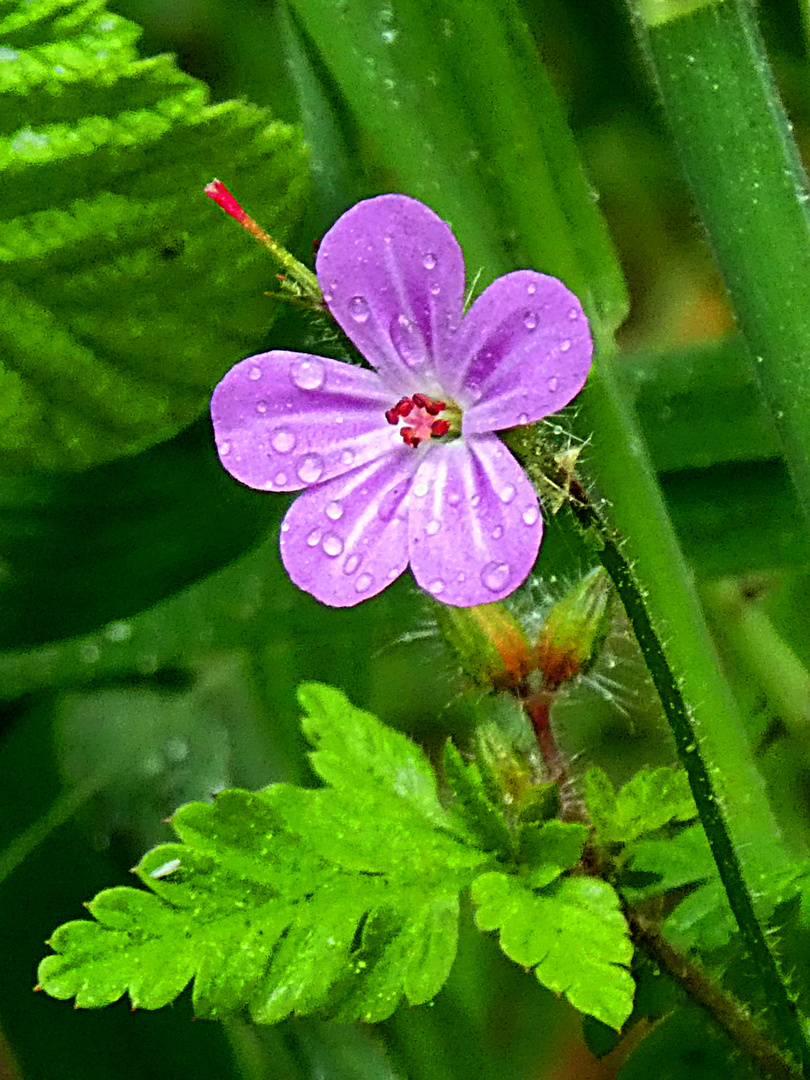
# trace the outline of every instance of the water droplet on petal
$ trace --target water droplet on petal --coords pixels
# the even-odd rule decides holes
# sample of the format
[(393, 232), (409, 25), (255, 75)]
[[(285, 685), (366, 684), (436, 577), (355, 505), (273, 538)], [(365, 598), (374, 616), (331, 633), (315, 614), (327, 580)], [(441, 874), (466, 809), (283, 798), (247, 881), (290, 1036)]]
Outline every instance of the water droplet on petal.
[(579, 317), (579, 312), (577, 308), (572, 308), (569, 312), (569, 318), (572, 320), (577, 320)]
[(525, 314), (523, 319), (524, 325), (528, 331), (534, 331), (538, 324), (538, 318), (536, 312), (530, 311)]
[(340, 538), (333, 534), (328, 534), (323, 538), (322, 547), (325, 553), (331, 557), (336, 557), (342, 553), (343, 549), (343, 543)]
[(345, 465), (349, 465), (353, 464), (355, 457), (354, 452), (350, 450), (344, 450), (340, 456), (340, 460), (341, 464)]
[(415, 496), (420, 498), (425, 496), (428, 492), (429, 486), (425, 481), (420, 481), (414, 485), (413, 492)]
[(359, 593), (367, 592), (373, 583), (373, 579), (371, 575), (364, 573), (357, 578), (355, 585), (355, 590)]
[(500, 491), (499, 496), (500, 500), (505, 504), (511, 503), (516, 494), (516, 488), (512, 485), (507, 485)]
[(422, 262), (425, 269), (430, 270), (435, 269), (437, 262), (436, 254), (429, 252), (424, 255)]
[(452, 506), (457, 506), (461, 501), (461, 495), (457, 492), (452, 492), (448, 497), (448, 503)]
[(293, 360), (290, 371), (291, 378), (294, 385), (301, 389), (310, 390), (320, 389), (325, 383), (325, 366), (317, 357)]
[(282, 522), (280, 529), (281, 532), (284, 533), (288, 532), (290, 528), (290, 523), (286, 520)]
[(456, 580), (460, 585), (466, 581), (466, 575), (464, 572), (460, 572), (457, 576)]
[(427, 356), (424, 338), (418, 326), (404, 315), (401, 314), (392, 320), (389, 330), (392, 342), (399, 355), (408, 366), (414, 367), (424, 362)]
[(571, 345), (570, 339), (566, 339), (561, 342), (560, 347), (560, 352), (566, 352), (570, 349)]
[(548, 390), (553, 393), (557, 390), (559, 383), (558, 377), (551, 376), (548, 380)]
[(481, 573), (481, 578), (482, 582), (486, 588), (493, 592), (500, 592), (507, 584), (511, 575), (511, 568), (505, 563), (489, 562), (483, 569)]
[(231, 450), (231, 443), (226, 441), (219, 444), (218, 449), (220, 456), (227, 456)]
[(293, 449), (296, 443), (296, 438), (291, 432), (281, 429), (274, 433), (271, 439), (271, 446), (279, 453), (288, 453)]
[(288, 480), (287, 474), (283, 472), (278, 472), (274, 478), (274, 484), (279, 487), (287, 484)]
[(478, 494), (474, 494), (469, 500), (471, 506), (476, 507), (480, 504), (481, 500), (481, 496)]
[(322, 534), (320, 529), (315, 529), (306, 537), (306, 542), (308, 546), (313, 547), (317, 546), (320, 542)]
[(518, 418), (518, 423), (521, 425), (525, 425), (529, 423), (529, 417), (527, 413), (521, 413)]
[(320, 455), (314, 453), (305, 455), (300, 461), (297, 468), (297, 475), (302, 482), (309, 484), (316, 483), (323, 473), (324, 469), (324, 462)]
[(536, 286), (533, 282), (527, 285), (527, 291), (528, 295), (534, 295), (536, 292)]
[(259, 380), (261, 378), (262, 374), (261, 368), (257, 366), (253, 366), (249, 372), (249, 379), (253, 381)]
[(491, 535), (493, 539), (500, 539), (503, 535), (503, 531), (504, 533), (503, 527), (499, 525), (494, 528)]
[(437, 520), (431, 520), (427, 525), (425, 529), (426, 535), (432, 536), (436, 535), (439, 531), (441, 527), (441, 523)]
[(355, 573), (361, 561), (361, 557), (353, 553), (352, 555), (348, 556), (343, 565), (343, 569), (344, 573), (350, 576)]
[(445, 590), (445, 582), (441, 579), (437, 579), (428, 585), (428, 589), (433, 595), (438, 595)]
[(536, 506), (531, 506), (523, 511), (522, 516), (524, 523), (528, 526), (534, 525), (537, 521), (539, 517), (539, 508)]
[(357, 295), (351, 298), (348, 303), (349, 314), (354, 321), (359, 324), (363, 324), (368, 320), (370, 313), (369, 305), (365, 297)]
[(441, 286), (439, 282), (434, 282), (430, 284), (429, 289), (431, 295), (436, 296), (440, 294), (441, 290)]
[(333, 501), (326, 505), (325, 511), (326, 515), (333, 521), (336, 521), (340, 519), (343, 513), (343, 507), (341, 503), (337, 501)]
[(256, 413), (263, 414), (267, 412), (267, 402), (261, 399), (256, 405)]

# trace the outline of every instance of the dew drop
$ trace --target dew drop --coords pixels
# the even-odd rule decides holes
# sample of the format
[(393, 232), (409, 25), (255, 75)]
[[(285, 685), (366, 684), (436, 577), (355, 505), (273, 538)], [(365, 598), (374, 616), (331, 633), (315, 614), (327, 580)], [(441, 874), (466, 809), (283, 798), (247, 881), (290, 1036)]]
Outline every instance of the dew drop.
[(273, 481), (275, 485), (280, 487), (286, 485), (288, 481), (287, 474), (283, 472), (278, 472), (275, 477)]
[(473, 507), (477, 507), (480, 503), (482, 497), (478, 494), (474, 494), (470, 499), (470, 505)]
[(333, 521), (336, 521), (340, 519), (343, 513), (343, 507), (341, 503), (337, 501), (333, 501), (326, 505), (325, 511), (326, 515)]
[(290, 523), (286, 520), (282, 522), (280, 529), (281, 532), (284, 533), (288, 532), (290, 529)]
[(356, 554), (348, 556), (343, 565), (343, 569), (344, 573), (350, 576), (355, 573), (361, 561), (361, 557)]
[(499, 525), (494, 528), (492, 532), (492, 538), (497, 540), (502, 537), (504, 532), (503, 527)]
[(533, 311), (529, 311), (524, 316), (523, 321), (525, 328), (529, 331), (533, 331), (537, 328), (538, 322), (537, 314)]
[(231, 443), (226, 441), (221, 443), (218, 447), (218, 449), (220, 456), (227, 456), (231, 450)]
[(569, 312), (569, 317), (572, 321), (579, 319), (579, 312), (577, 308), (572, 308)]
[(558, 377), (553, 376), (548, 379), (547, 385), (550, 392), (556, 392), (559, 384)]
[(314, 453), (305, 455), (300, 461), (297, 468), (297, 474), (299, 479), (303, 482), (309, 484), (317, 482), (323, 473), (324, 469), (324, 462), (320, 455)]
[(354, 321), (359, 324), (363, 324), (368, 320), (370, 313), (369, 305), (366, 299), (362, 296), (357, 295), (352, 297), (348, 303), (349, 314)]
[(426, 525), (425, 531), (429, 536), (433, 536), (437, 534), (441, 527), (441, 523), (437, 520), (432, 520)]
[(527, 413), (521, 413), (517, 420), (520, 425), (525, 425), (529, 423), (529, 417)]
[(404, 315), (401, 314), (392, 320), (389, 330), (392, 342), (398, 354), (408, 366), (415, 367), (424, 362), (426, 358), (426, 348), (424, 338), (418, 326)]
[(429, 486), (425, 481), (421, 481), (414, 485), (413, 492), (414, 496), (421, 498), (428, 494)]
[(343, 543), (340, 538), (333, 534), (327, 534), (324, 538), (322, 544), (323, 551), (330, 557), (336, 557), (343, 552)]
[(261, 399), (256, 405), (256, 413), (263, 414), (267, 412), (267, 402)]
[(524, 523), (528, 526), (534, 525), (537, 521), (539, 517), (539, 508), (536, 506), (530, 506), (523, 511), (522, 516)]
[(306, 390), (313, 390), (321, 388), (325, 381), (325, 368), (323, 362), (314, 357), (306, 359), (296, 359), (291, 366), (290, 373), (292, 381), (298, 388)]
[(449, 505), (453, 506), (457, 506), (461, 501), (461, 495), (457, 492), (452, 492), (448, 497), (448, 501)]
[(355, 585), (355, 590), (359, 593), (367, 592), (373, 583), (373, 579), (371, 575), (364, 573), (357, 578)]
[(315, 529), (310, 532), (306, 539), (307, 546), (313, 547), (317, 546), (320, 542), (322, 534), (320, 529)]
[(425, 269), (430, 270), (434, 269), (437, 264), (437, 256), (431, 252), (429, 252), (424, 255), (422, 262)]
[(536, 292), (536, 286), (533, 282), (527, 285), (527, 295), (534, 295)]
[(271, 439), (271, 446), (279, 453), (286, 454), (292, 450), (296, 443), (295, 437), (291, 432), (281, 429), (274, 433)]
[(430, 284), (429, 289), (431, 295), (435, 296), (439, 295), (441, 291), (441, 287), (440, 283), (436, 282)]
[(571, 345), (571, 339), (566, 339), (561, 342), (560, 347), (560, 352), (566, 352), (570, 349)]
[(512, 485), (507, 485), (499, 492), (499, 497), (502, 503), (507, 504), (511, 503), (516, 494), (516, 488)]
[(249, 372), (249, 379), (253, 381), (257, 381), (261, 378), (262, 374), (261, 368), (257, 366), (253, 366)]
[(481, 573), (481, 578), (482, 582), (486, 588), (493, 592), (500, 592), (507, 584), (511, 575), (511, 569), (508, 564), (504, 563), (490, 562), (483, 569)]
[(466, 575), (464, 572), (460, 572), (457, 576), (456, 580), (458, 584), (463, 584), (466, 580)]
[(347, 449), (342, 452), (340, 456), (340, 460), (341, 464), (345, 465), (349, 465), (353, 464), (355, 456), (353, 451)]
[(428, 589), (433, 595), (438, 595), (445, 590), (445, 582), (441, 579), (437, 579), (428, 585)]

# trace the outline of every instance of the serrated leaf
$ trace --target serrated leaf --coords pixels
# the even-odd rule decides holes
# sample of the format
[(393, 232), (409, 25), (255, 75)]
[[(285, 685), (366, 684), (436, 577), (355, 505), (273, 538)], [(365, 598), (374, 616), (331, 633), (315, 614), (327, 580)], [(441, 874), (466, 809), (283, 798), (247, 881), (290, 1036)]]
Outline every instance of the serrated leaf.
[(6, 473), (38, 468), (81, 468), (139, 450), (174, 435), (201, 411), (214, 383), (233, 362), (260, 343), (274, 309), (264, 296), (274, 274), (265, 256), (203, 198), (202, 187), (216, 171), (231, 171), (239, 179), (239, 194), (283, 241), (301, 212), (306, 190), (306, 161), (298, 133), (242, 101), (209, 105), (207, 87), (181, 72), (168, 56), (139, 60), (133, 46), (140, 31), (125, 19), (76, 1), (61, 4), (58, 19), (45, 15), (45, 7), (20, 2), (2, 21), (5, 52), (0, 70), (0, 172), (3, 182), (0, 309), (0, 418), (0, 452)]
[(445, 746), (444, 761), (444, 777), (456, 797), (450, 809), (456, 820), (467, 830), (481, 849), (487, 851), (511, 851), (515, 845), (514, 838), (502, 814), (489, 798), (478, 766), (475, 762), (466, 763), (452, 742), (448, 741)]
[(472, 898), (477, 906), (476, 921), (483, 930), (499, 930), (501, 949), (520, 966), (533, 967), (540, 984), (557, 993), (563, 993), (576, 1008), (616, 1029), (620, 1028), (632, 1010), (634, 984), (628, 968), (633, 950), (617, 894), (607, 882), (585, 877), (569, 877), (556, 882), (541, 892), (532, 891), (515, 878), (494, 871), (478, 877), (472, 887)]
[(521, 857), (526, 867), (528, 884), (535, 888), (540, 888), (552, 882), (567, 870), (575, 866), (580, 859), (590, 830), (583, 824), (552, 820), (547, 822), (528, 825), (521, 832)]
[(647, 833), (652, 832), (672, 822), (681, 823), (696, 817), (697, 813), (685, 773), (681, 770), (663, 767), (655, 769), (642, 769), (617, 793), (607, 775), (600, 769), (591, 769), (585, 779), (585, 800), (590, 815), (602, 842), (628, 843)]
[[(192, 978), (197, 1015), (220, 1018), (247, 1006), (257, 1021), (271, 1024), (290, 1014), (320, 1013), (342, 1019), (380, 1020), (391, 1014), (404, 996), (412, 1005), (428, 1001), (444, 984), (455, 956), (459, 894), (492, 859), (450, 831), (451, 818), (437, 802), (427, 759), (415, 745), (325, 686), (309, 685), (301, 696), (311, 710), (306, 728), (320, 744), (314, 758), (335, 786), (312, 791), (279, 784), (257, 793), (225, 791), (211, 804), (193, 803), (181, 808), (171, 821), (179, 842), (154, 848), (136, 870), (150, 893), (127, 888), (106, 891), (89, 906), (95, 922), (68, 923), (53, 935), (54, 954), (40, 965), (40, 985), (59, 998), (75, 996), (79, 1005), (101, 1007), (128, 993), (134, 1007), (157, 1008), (178, 995)], [(341, 739), (350, 764), (344, 767), (336, 757)]]

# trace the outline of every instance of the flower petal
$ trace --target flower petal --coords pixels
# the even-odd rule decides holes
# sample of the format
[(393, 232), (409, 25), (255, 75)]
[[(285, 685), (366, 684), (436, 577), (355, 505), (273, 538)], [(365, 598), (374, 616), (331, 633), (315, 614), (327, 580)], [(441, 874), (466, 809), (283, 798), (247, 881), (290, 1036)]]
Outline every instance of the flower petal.
[(446, 354), (448, 336), (461, 319), (464, 294), (464, 265), (461, 250), (448, 226), (427, 206), (405, 195), (391, 194), (363, 201), (346, 212), (322, 239), (317, 256), (317, 274), (328, 308), (349, 338), (399, 395), (440, 390), (433, 382), (435, 359)]
[(537, 497), (522, 469), (505, 445), (495, 435), (482, 435), (440, 446), (424, 455), (411, 490), (409, 505), (409, 553), (412, 570), (418, 583), (442, 601), (455, 606), (465, 607), (496, 601), (513, 592), (524, 580), (533, 566), (542, 536), (543, 526)]
[(280, 545), (282, 559), (292, 581), (324, 603), (336, 607), (352, 606), (380, 592), (404, 571), (408, 562), (407, 516), (408, 496), (418, 464), (418, 457), (410, 448), (403, 446), (374, 462), (305, 492), (291, 506), (281, 526)]
[(237, 479), (250, 487), (278, 491), (297, 490), (347, 472), (386, 453), (402, 440), (385, 419), (384, 411), (394, 404), (391, 393), (376, 373), (330, 359), (298, 353), (276, 351), (250, 357), (235, 365), (215, 388), (210, 406), (221, 463)]
[(455, 354), (467, 360), (456, 368), (455, 384), (443, 388), (464, 407), (463, 434), (481, 433), (533, 422), (566, 406), (583, 387), (589, 370), (593, 347), (588, 323), (578, 299), (558, 279), (524, 269), (498, 278), (475, 302), (456, 333)]

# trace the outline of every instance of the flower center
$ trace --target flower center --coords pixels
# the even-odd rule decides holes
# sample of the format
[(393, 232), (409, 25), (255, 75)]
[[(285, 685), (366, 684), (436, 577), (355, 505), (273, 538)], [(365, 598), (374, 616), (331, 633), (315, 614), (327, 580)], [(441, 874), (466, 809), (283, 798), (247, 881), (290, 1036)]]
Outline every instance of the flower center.
[(403, 421), (400, 433), (406, 445), (415, 448), (428, 439), (459, 435), (461, 430), (461, 411), (455, 404), (432, 398), (422, 393), (416, 393), (409, 397), (403, 397), (390, 409), (385, 412), (386, 419), (391, 425), (396, 425)]

